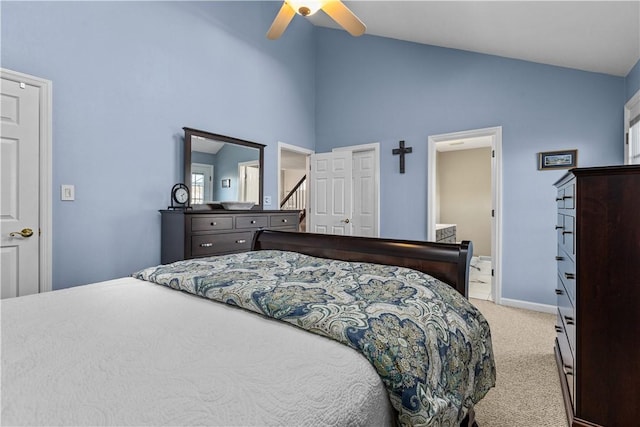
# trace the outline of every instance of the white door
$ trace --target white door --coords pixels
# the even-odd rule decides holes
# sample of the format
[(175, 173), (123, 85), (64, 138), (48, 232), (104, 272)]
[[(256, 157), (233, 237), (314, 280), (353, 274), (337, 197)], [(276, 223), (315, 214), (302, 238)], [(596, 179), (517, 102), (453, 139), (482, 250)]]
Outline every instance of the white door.
[(374, 150), (353, 152), (353, 216), (352, 214), (353, 235), (357, 236), (372, 237), (377, 237), (377, 220), (376, 209), (377, 205), (376, 176), (376, 168), (375, 153)]
[(209, 164), (192, 163), (191, 168), (191, 204), (202, 204), (208, 202), (213, 201), (213, 182), (214, 166)]
[(310, 213), (309, 219), (310, 223), (309, 231), (316, 233), (347, 235), (353, 235), (352, 218), (352, 153), (348, 151), (338, 151), (329, 153), (313, 154), (310, 157), (311, 166), (310, 175), (311, 198), (309, 207)]
[(40, 89), (27, 83), (10, 80), (2, 77), (0, 87), (0, 96), (1, 100), (0, 155), (1, 170), (0, 175), (1, 194), (0, 209), (1, 281), (0, 298), (6, 298), (31, 294), (39, 292), (39, 185), (40, 107)]
[(238, 201), (250, 202), (253, 201), (254, 203), (259, 204), (259, 165), (257, 161), (251, 161), (249, 162), (242, 162), (238, 163), (239, 171), (239, 190)]

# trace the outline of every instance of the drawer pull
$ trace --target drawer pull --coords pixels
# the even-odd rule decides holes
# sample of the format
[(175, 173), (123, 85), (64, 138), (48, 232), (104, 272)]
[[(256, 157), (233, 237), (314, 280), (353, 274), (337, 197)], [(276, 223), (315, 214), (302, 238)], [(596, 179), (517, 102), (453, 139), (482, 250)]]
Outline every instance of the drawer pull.
[(565, 198), (561, 197), (558, 197), (554, 200), (559, 201), (561, 201)]
[(240, 239), (236, 241), (237, 244), (241, 244), (246, 243), (246, 240), (244, 239)]
[(211, 226), (215, 226), (218, 224), (215, 222), (211, 222), (210, 224)]
[(213, 245), (213, 243), (202, 243), (198, 246), (203, 247), (212, 247)]
[(564, 293), (564, 291), (560, 289), (555, 289), (555, 294), (558, 295), (563, 295)]
[(573, 273), (569, 273), (565, 272), (564, 274), (566, 279), (573, 280), (575, 279), (575, 274)]
[(563, 199), (573, 199), (573, 196), (563, 196)]
[(556, 325), (555, 327), (555, 331), (559, 333), (563, 332), (563, 328), (560, 326)]
[(566, 321), (567, 325), (574, 325), (575, 323), (574, 319), (572, 317), (568, 316), (564, 316), (564, 317)]
[(284, 223), (287, 223), (289, 221), (286, 219), (282, 219), (283, 224)]
[(562, 233), (563, 235), (568, 234), (573, 234), (573, 232), (571, 231), (563, 231)]
[(560, 229), (564, 229), (564, 227), (559, 225), (556, 225), (555, 228), (556, 230)]
[(251, 224), (255, 224), (257, 222), (255, 220), (251, 220), (250, 222)]
[(557, 256), (555, 257), (556, 261), (563, 261), (564, 259), (565, 258), (561, 256)]

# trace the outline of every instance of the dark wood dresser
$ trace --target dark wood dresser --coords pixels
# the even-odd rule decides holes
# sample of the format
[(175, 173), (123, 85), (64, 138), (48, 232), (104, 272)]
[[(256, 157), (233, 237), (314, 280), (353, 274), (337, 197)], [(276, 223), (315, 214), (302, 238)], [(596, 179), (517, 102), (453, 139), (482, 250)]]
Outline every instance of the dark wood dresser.
[(568, 419), (570, 426), (604, 426), (608, 427), (640, 425), (640, 166), (613, 166), (573, 169), (555, 184), (557, 188), (558, 283), (556, 291), (558, 304), (557, 335), (555, 350)]
[(299, 222), (299, 211), (275, 211), (255, 210), (239, 211), (217, 210), (161, 210), (161, 263), (165, 264), (186, 259), (224, 254), (247, 251), (251, 249), (252, 241), (255, 231), (262, 229), (272, 229), (288, 231), (297, 231)]

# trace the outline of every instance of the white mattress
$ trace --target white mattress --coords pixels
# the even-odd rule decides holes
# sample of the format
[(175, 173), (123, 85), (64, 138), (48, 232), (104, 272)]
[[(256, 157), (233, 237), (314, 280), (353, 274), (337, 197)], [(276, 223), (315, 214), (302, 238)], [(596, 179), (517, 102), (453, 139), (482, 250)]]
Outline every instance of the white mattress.
[(336, 425), (392, 425), (394, 416), (383, 384), (374, 369), (364, 357), (346, 346), (286, 324), (229, 306), (132, 278), (131, 277), (58, 291), (1, 301), (2, 341), (1, 425), (8, 425)]

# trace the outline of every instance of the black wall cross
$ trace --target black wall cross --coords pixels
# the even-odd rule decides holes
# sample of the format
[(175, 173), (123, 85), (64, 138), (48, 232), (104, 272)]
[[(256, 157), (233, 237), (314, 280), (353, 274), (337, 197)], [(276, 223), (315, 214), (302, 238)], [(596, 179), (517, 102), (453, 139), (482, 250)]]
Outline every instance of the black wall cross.
[(399, 148), (393, 149), (391, 154), (395, 155), (399, 154), (400, 156), (400, 173), (403, 174), (405, 173), (405, 154), (413, 153), (412, 152), (412, 147), (405, 147), (405, 141), (403, 141), (405, 140), (399, 141)]

